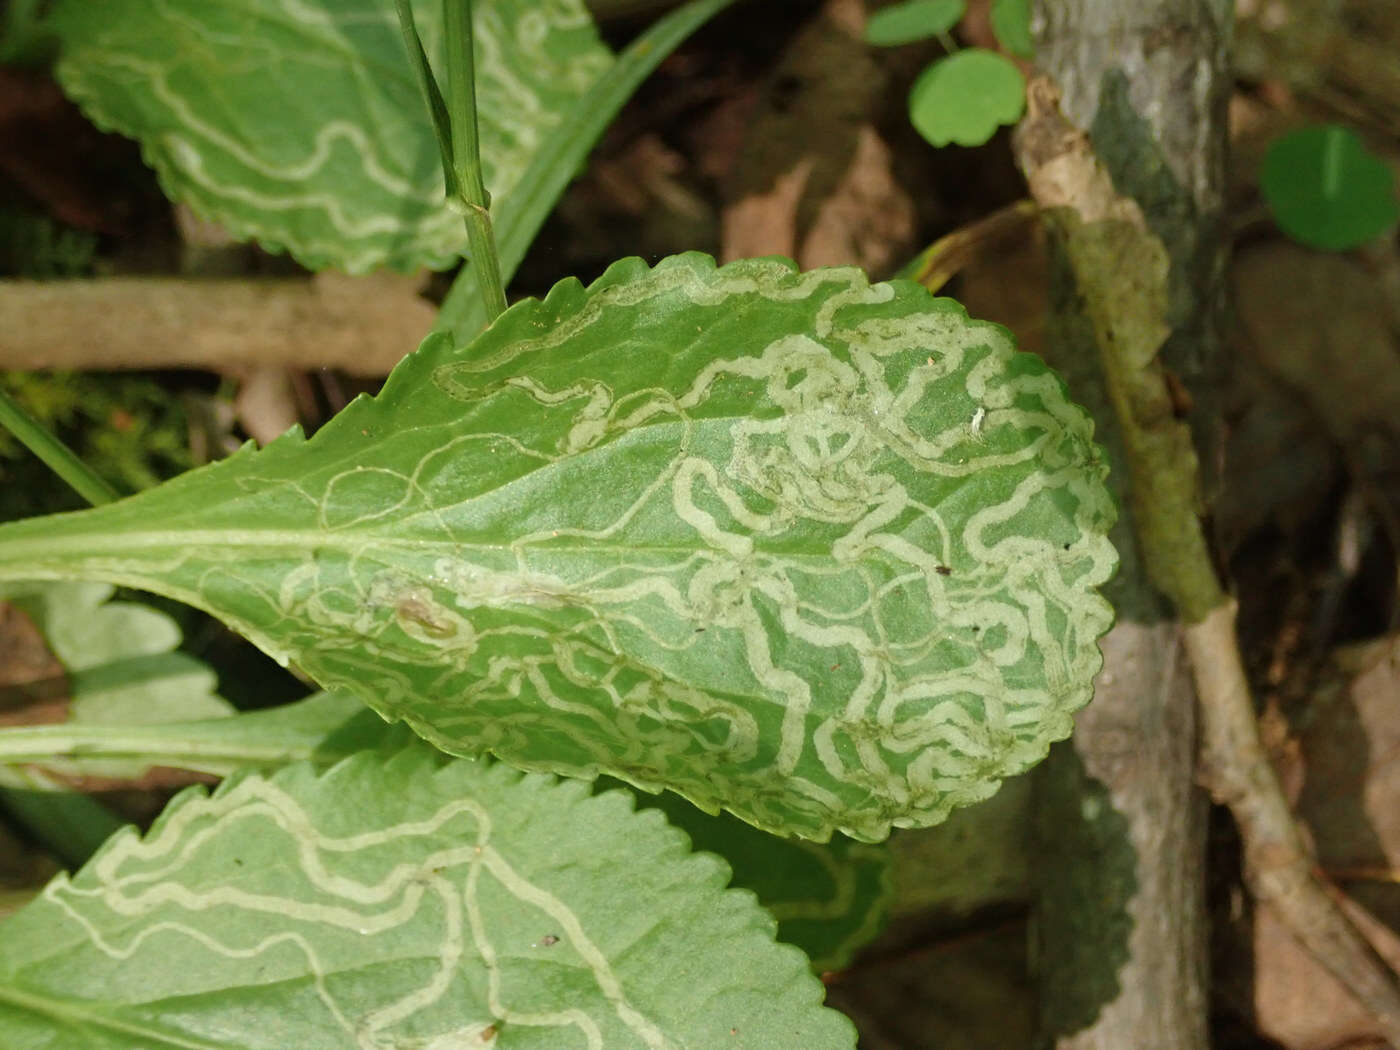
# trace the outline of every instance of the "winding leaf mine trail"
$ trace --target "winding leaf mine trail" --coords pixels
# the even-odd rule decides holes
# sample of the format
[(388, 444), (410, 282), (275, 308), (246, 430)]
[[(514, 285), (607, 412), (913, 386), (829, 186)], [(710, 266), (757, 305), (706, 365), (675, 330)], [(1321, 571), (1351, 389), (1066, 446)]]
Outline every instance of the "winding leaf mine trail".
[(1016, 352), (1007, 333), (910, 284), (872, 285), (855, 269), (799, 271), (778, 260), (749, 260), (718, 268), (706, 256), (680, 255), (651, 268), (635, 259), (617, 264), (589, 289), (566, 280), (544, 300), (518, 304), (466, 349), (432, 338), (396, 370), (378, 399), (357, 401), (308, 443), (295, 434), (102, 510), (0, 528), (0, 576), (86, 576), (160, 592), (209, 610), (281, 659), (294, 660), (326, 688), (343, 688), (452, 753), (492, 752), (520, 767), (586, 776), (607, 771), (645, 788), (672, 788), (710, 811), (722, 806), (765, 829), (824, 840), (834, 830), (878, 840), (894, 825), (932, 824), (1038, 760), (1088, 698), (1111, 611), (1096, 591), (1117, 565), (1105, 533), (1115, 516), (1089, 420), (1039, 360)]
[[(629, 792), (590, 793), (586, 785), (519, 773), (497, 764), (450, 761), (419, 744), (391, 756), (361, 754), (321, 774), (302, 764), (266, 777), (238, 773), (208, 798), (199, 789), (182, 794), (143, 839), (130, 831), (114, 839), (78, 876), (59, 878), (7, 925), (6, 951), (0, 958), (0, 1030), (23, 1046), (33, 1034), (73, 1033), (91, 1048), (161, 1047), (213, 1050), (289, 1047), (451, 1050), (519, 1042), (589, 1050), (665, 1050), (722, 1045), (724, 1033), (743, 1033), (739, 1046), (796, 1045), (831, 1050), (855, 1046), (849, 1021), (821, 1005), (822, 989), (800, 952), (773, 942), (773, 922), (751, 895), (725, 891), (730, 869), (714, 856), (690, 854), (687, 839), (657, 815), (636, 813)], [(617, 909), (619, 894), (634, 906)]]
[[(383, 265), (405, 272), (424, 265), (442, 269), (456, 263), (467, 244), (461, 217), (446, 207), (434, 139), (404, 47), (393, 4), (370, 0), (234, 0), (214, 5), (197, 0), (114, 0), (97, 9), (81, 4), (54, 20), (65, 47), (56, 73), (65, 90), (95, 123), (138, 139), (168, 194), (242, 238), (255, 238), (272, 250), (288, 250), (309, 268), (365, 273)], [(498, 201), (509, 196), (551, 134), (559, 131), (575, 104), (614, 62), (581, 0), (494, 0), (476, 5), (477, 89), (485, 176)], [(430, 55), (437, 55), (443, 37), (440, 3), (415, 3), (415, 20)]]

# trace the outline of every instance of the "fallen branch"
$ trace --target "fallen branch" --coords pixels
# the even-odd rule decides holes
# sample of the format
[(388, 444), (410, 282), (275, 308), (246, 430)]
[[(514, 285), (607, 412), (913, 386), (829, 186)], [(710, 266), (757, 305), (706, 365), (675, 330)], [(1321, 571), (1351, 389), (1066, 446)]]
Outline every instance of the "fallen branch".
[(298, 369), (337, 368), (359, 376), (384, 377), (398, 360), (415, 348), (432, 326), (437, 310), (418, 295), (418, 279), (385, 274), (354, 278), (330, 272), (306, 278), (212, 279), (133, 277), (52, 281), (0, 281), (0, 370), (72, 369), (189, 368), (234, 372), (265, 364)]
[(1119, 196), (1086, 137), (1061, 114), (1057, 88), (1040, 76), (1029, 85), (1028, 114), (1017, 134), (1017, 149), (1032, 192), (1064, 250), (1094, 328), (1103, 379), (1123, 436), (1129, 468), (1130, 502), (1148, 577), (1172, 601), (1185, 624), (1183, 635), (1200, 706), (1203, 781), (1214, 798), (1231, 810), (1242, 838), (1246, 881), (1256, 898), (1271, 905), (1302, 944), (1373, 1013), (1392, 1044), (1400, 1048), (1400, 987), (1393, 973), (1335, 902), (1339, 892), (1327, 885), (1313, 861), (1262, 746), (1235, 631), (1235, 606), (1218, 581), (1198, 513), (1199, 470), (1189, 430), (1179, 417), (1170, 379), (1157, 354), (1166, 338), (1167, 254), (1133, 200)]

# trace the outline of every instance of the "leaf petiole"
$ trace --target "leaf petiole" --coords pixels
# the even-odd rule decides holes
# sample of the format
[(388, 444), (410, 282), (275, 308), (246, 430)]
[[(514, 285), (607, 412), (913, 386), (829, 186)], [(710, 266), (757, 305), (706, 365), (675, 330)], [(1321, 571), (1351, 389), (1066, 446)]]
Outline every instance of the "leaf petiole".
[(446, 38), (447, 94), (445, 98), (434, 76), (415, 24), (409, 0), (395, 0), (406, 48), (430, 114), (441, 155), (448, 206), (462, 215), (468, 237), (470, 265), (484, 303), (488, 323), (503, 313), (507, 306), (501, 268), (489, 211), (490, 201), (482, 173), (474, 82), (474, 44), (471, 0), (443, 0), (443, 18)]
[(485, 187), (481, 165), (474, 71), (474, 43), (471, 0), (443, 0), (447, 50), (448, 110), (458, 210), (462, 211), (468, 235), (472, 265), (491, 321), (504, 312), (507, 306), (500, 266), (489, 209), (490, 197)]

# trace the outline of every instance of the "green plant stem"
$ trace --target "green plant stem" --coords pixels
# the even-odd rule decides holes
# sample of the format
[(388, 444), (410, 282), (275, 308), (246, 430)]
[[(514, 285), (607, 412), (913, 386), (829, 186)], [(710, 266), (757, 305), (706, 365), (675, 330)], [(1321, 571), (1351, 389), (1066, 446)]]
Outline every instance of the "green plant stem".
[(439, 150), (446, 183), (446, 193), (449, 199), (456, 199), (457, 193), (452, 148), (452, 136), (449, 114), (417, 31), (410, 0), (396, 0), (396, 8), (401, 31), (409, 58), (429, 112)]
[(471, 0), (444, 0), (443, 20), (445, 31), (447, 59), (447, 89), (446, 102), (451, 135), (452, 165), (459, 196), (467, 203), (489, 208), (490, 199), (485, 186), (480, 163), (480, 142), (474, 82), (474, 38)]
[[(278, 707), (220, 718), (139, 725), (111, 725), (67, 723), (0, 729), (0, 783), (13, 779), (6, 767), (90, 759), (119, 760), (160, 765), (223, 776), (235, 768), (276, 766), (312, 758), (327, 764), (396, 739), (392, 733), (357, 700), (345, 695), (322, 693)], [(33, 782), (19, 786), (34, 788)]]
[[(738, 0), (692, 0), (665, 15), (634, 40), (578, 103), (563, 124), (551, 132), (511, 194), (499, 217), (502, 273), (507, 280), (514, 275), (537, 231), (604, 131), (627, 100), (631, 98), (645, 78), (697, 28)], [(486, 321), (474, 308), (472, 265), (468, 264), (459, 272), (441, 308), (434, 330), (451, 332), (460, 343), (467, 343), (484, 329)]]
[(446, 43), (448, 92), (444, 99), (418, 35), (409, 0), (396, 0), (396, 8), (406, 49), (428, 109), (441, 157), (448, 206), (462, 215), (468, 238), (468, 267), (474, 276), (488, 324), (506, 310), (504, 283), (489, 210), (490, 199), (485, 187), (480, 160), (479, 137), (474, 85), (474, 41), (471, 0), (442, 0)]
[(453, 175), (457, 193), (455, 202), (450, 201), (463, 215), (468, 236), (471, 263), (490, 322), (507, 308), (503, 279), (489, 211), (490, 199), (484, 183), (480, 157), (477, 110), (474, 86), (474, 43), (471, 0), (443, 0), (447, 53), (447, 107), (451, 136)]
[(285, 743), (269, 739), (259, 742), (230, 738), (221, 732), (223, 719), (209, 719), (210, 727), (191, 723), (168, 723), (143, 726), (105, 725), (75, 723), (16, 727), (0, 731), (0, 765), (19, 765), (81, 759), (130, 760), (221, 775), (231, 766), (284, 764), (312, 758), (322, 740), (317, 737), (306, 739), (292, 735)]
[(112, 502), (119, 498), (118, 493), (65, 445), (29, 415), (4, 391), (0, 389), (0, 423), (81, 496), (94, 506)]

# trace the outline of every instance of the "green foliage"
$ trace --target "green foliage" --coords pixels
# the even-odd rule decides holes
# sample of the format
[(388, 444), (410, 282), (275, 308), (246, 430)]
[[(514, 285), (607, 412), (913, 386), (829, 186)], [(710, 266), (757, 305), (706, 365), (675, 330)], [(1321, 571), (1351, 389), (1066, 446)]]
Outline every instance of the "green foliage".
[[(655, 265), (624, 259), (588, 288), (570, 279), (489, 325), (455, 285), (434, 334), (396, 369), (378, 398), (357, 400), (308, 442), (298, 432), (99, 509), (0, 527), (0, 578), (103, 581), (26, 590), (30, 610), (75, 666), (80, 695), (72, 722), (0, 731), (0, 763), (75, 770), (173, 765), (230, 777), (214, 794), (184, 793), (145, 836), (117, 835), (75, 879), (60, 878), (6, 927), (0, 962), (0, 1044), (114, 1047), (707, 1047), (842, 1048), (855, 1041), (796, 951), (773, 944), (774, 928), (821, 967), (842, 966), (882, 923), (889, 887), (887, 851), (862, 841), (938, 821), (1040, 759), (1088, 697), (1111, 611), (1096, 591), (1117, 565), (1106, 533), (1114, 515), (1090, 421), (1039, 360), (1017, 353), (1006, 333), (909, 283), (871, 284), (859, 271), (682, 255)], [(63, 84), (99, 122), (137, 136), (168, 191), (231, 228), (319, 267), (446, 265), (466, 240), (460, 217), (441, 207), (443, 171), (388, 0), (59, 1)], [(612, 59), (577, 0), (477, 0), (483, 156), (507, 274), (611, 115), (683, 35), (733, 0), (691, 0)], [(171, 632), (151, 614), (106, 601), (111, 583), (139, 587), (203, 608), (333, 691), (275, 710), (229, 717), (203, 670), (170, 663)], [(1004, 58), (973, 50), (939, 62), (914, 104), (925, 133), (968, 144), (1020, 115), (1020, 76)], [(948, 33), (964, 5), (923, 0), (881, 13), (872, 40)], [(460, 88), (469, 51), (442, 47), (438, 0), (413, 0), (425, 51)], [(634, 787), (562, 783), (540, 773), (620, 777)], [(999, 33), (1013, 34), (1016, 11), (998, 2)], [(453, 135), (472, 108), (457, 95)]]
[[(169, 616), (149, 606), (130, 601), (112, 601), (113, 588), (106, 583), (25, 583), (0, 586), (0, 598), (20, 608), (33, 622), (68, 675), (69, 720), (98, 725), (137, 725), (229, 716), (234, 708), (217, 694), (217, 678), (207, 666), (176, 649), (181, 641), (181, 629)], [(85, 766), (76, 771), (105, 776), (136, 776), (142, 769)]]
[(1019, 120), (1025, 106), (1025, 85), (1023, 76), (1014, 64), (1003, 56), (983, 49), (967, 49), (932, 64), (916, 80), (909, 97), (910, 118), (915, 127), (932, 145), (941, 147), (953, 143), (964, 146), (981, 145), (991, 138), (999, 126), (1012, 124)]
[(45, 214), (20, 207), (0, 205), (0, 274), (39, 279), (83, 275), (90, 270), (97, 243), (95, 234), (65, 226)]
[(148, 722), (117, 727), (72, 723), (17, 727), (0, 734), (0, 762), (15, 764), (39, 761), (113, 761), (165, 766), (225, 777), (243, 769), (271, 770), (303, 759), (325, 767), (362, 752), (397, 753), (418, 739), (404, 726), (386, 726), (382, 719), (348, 694), (318, 693), (298, 701), (266, 709), (192, 721)]
[(1385, 161), (1369, 151), (1356, 133), (1337, 124), (1303, 128), (1279, 137), (1270, 147), (1260, 173), (1260, 188), (1281, 230), (1308, 247), (1331, 251), (1351, 249), (1392, 229), (1400, 217), (1394, 173)]
[[(83, 723), (26, 727), (0, 734), (0, 778), (26, 760), (42, 760), (48, 769), (90, 771), (97, 762), (139, 769), (155, 764), (221, 776), (253, 768), (269, 770), (304, 759), (326, 767), (353, 756), (374, 752), (386, 757), (412, 745), (415, 738), (404, 726), (391, 727), (348, 694), (321, 693), (293, 703), (261, 711), (189, 721), (94, 727)], [(696, 848), (721, 855), (733, 870), (733, 886), (754, 891), (761, 904), (779, 920), (778, 938), (805, 950), (817, 971), (839, 968), (881, 929), (888, 901), (890, 858), (886, 848), (835, 837), (827, 844), (776, 838), (725, 814), (707, 815), (673, 794), (649, 795), (602, 777), (599, 788), (633, 791), (638, 806), (662, 810), (671, 824), (687, 832)]]
[(41, 67), (51, 60), (55, 42), (47, 31), (42, 18), (44, 0), (8, 0), (0, 8), (0, 65)]
[(671, 793), (655, 796), (638, 795), (638, 807), (659, 808), (671, 824), (688, 833), (695, 848), (721, 855), (733, 870), (733, 886), (751, 890), (778, 921), (778, 939), (804, 949), (817, 973), (843, 969), (856, 953), (882, 930), (892, 892), (888, 846), (859, 843), (838, 834), (825, 843), (774, 837), (726, 814), (709, 815)]
[(854, 269), (798, 273), (782, 261), (743, 261), (717, 270), (707, 258), (688, 254), (648, 269), (637, 259), (617, 264), (589, 289), (566, 280), (543, 302), (521, 302), (466, 349), (434, 337), (395, 370), (379, 399), (358, 401), (308, 443), (293, 434), (130, 499), (59, 519), (13, 523), (0, 530), (0, 576), (83, 577), (143, 588), (205, 608), (281, 660), (295, 660), (325, 688), (345, 689), (452, 753), (491, 752), (521, 767), (584, 776), (606, 771), (647, 789), (672, 788), (709, 811), (722, 806), (765, 829), (824, 840), (833, 830), (877, 840), (892, 826), (933, 824), (1039, 759), (1088, 697), (1110, 611), (1096, 592), (1116, 563), (1105, 534), (1113, 514), (1090, 421), (1037, 359), (1015, 353), (1005, 332), (912, 285), (872, 286)]
[[(1016, 123), (1025, 109), (1025, 80), (1017, 66), (1002, 55), (980, 48), (957, 50), (946, 34), (966, 14), (963, 0), (910, 0), (875, 12), (867, 24), (865, 39), (876, 46), (894, 46), (939, 35), (953, 53), (928, 65), (914, 83), (909, 96), (910, 120), (921, 135), (935, 147), (948, 145), (977, 146), (987, 142), (1000, 126)], [(1001, 44), (1015, 55), (1028, 56), (1032, 48), (1029, 26), (1029, 0), (996, 0), (991, 11), (993, 27)]]
[[(45, 373), (0, 373), (0, 387), (80, 454), (88, 466), (126, 492), (147, 488), (192, 466), (188, 444), (186, 414), (182, 403), (156, 382), (144, 376), (57, 372)], [(70, 492), (48, 486), (49, 473), (5, 431), (0, 428), (0, 521), (71, 508), (78, 504)]]
[(993, 0), (990, 10), (990, 18), (993, 30), (1001, 46), (1009, 52), (1019, 57), (1028, 58), (1033, 55), (1034, 49), (1030, 26), (1031, 12), (1030, 0)]
[[(667, 55), (690, 33), (736, 0), (691, 0), (662, 17), (629, 45), (576, 103), (567, 120), (542, 141), (515, 189), (504, 202), (495, 201), (492, 211), (503, 278), (509, 282), (550, 211), (614, 116)], [(442, 306), (435, 328), (466, 342), (487, 326), (486, 308), (464, 266)]]
[[(460, 216), (444, 207), (438, 152), (391, 4), (383, 0), (175, 0), (157, 5), (144, 0), (62, 0), (52, 22), (63, 43), (58, 80), (95, 123), (138, 139), (168, 194), (240, 236), (255, 238), (272, 250), (286, 249), (309, 268), (334, 266), (356, 274), (383, 265), (406, 271), (421, 265), (444, 267), (455, 261), (467, 241)], [(477, 4), (478, 92), (487, 179), (496, 199), (508, 199), (541, 143), (562, 127), (573, 105), (612, 62), (580, 0), (482, 0)], [(442, 50), (439, 0), (415, 0), (415, 18), (431, 58)]]
[(589, 796), (584, 786), (484, 763), (439, 761), (420, 745), (389, 759), (360, 755), (322, 774), (307, 766), (230, 778), (209, 798), (198, 788), (179, 796), (144, 839), (119, 835), (73, 880), (61, 877), (6, 924), (5, 954), (0, 958), (0, 1040), (7, 1046), (71, 1045), (128, 1050), (132, 1047), (285, 1048), (512, 1046), (625, 1048), (754, 1046), (838, 1050), (856, 1045), (849, 1021), (820, 1005), (822, 990), (800, 953), (773, 943), (774, 922), (749, 895), (722, 890), (729, 873), (718, 859), (687, 853), (685, 838), (656, 815), (637, 814), (623, 792)]
[(909, 0), (873, 12), (865, 29), (865, 41), (876, 46), (895, 46), (914, 42), (948, 33), (962, 18), (966, 10), (965, 0)]
[[(66, 698), (66, 723), (49, 729), (79, 726), (98, 736), (112, 728), (154, 724), (192, 718), (224, 718), (233, 708), (216, 694), (214, 673), (193, 658), (174, 651), (182, 636), (173, 619), (140, 603), (111, 601), (112, 587), (101, 583), (23, 583), (0, 587), (0, 600), (16, 607), (33, 622), (64, 671), (63, 679), (40, 684), (34, 700)], [(82, 864), (122, 823), (101, 802), (67, 788), (75, 777), (136, 778), (161, 760), (84, 758), (67, 760), (40, 751), (32, 764), (0, 765), (0, 806), (65, 863)], [(21, 702), (28, 683), (19, 683)]]

